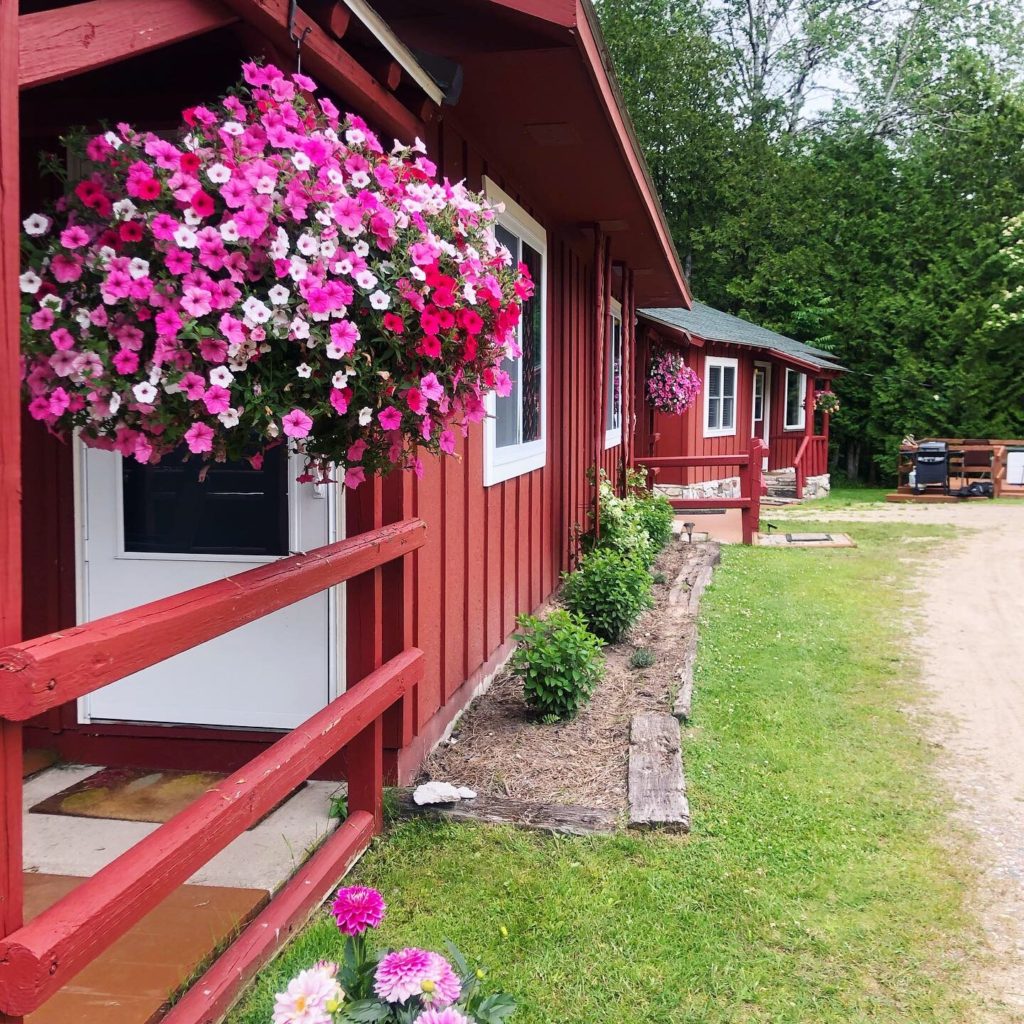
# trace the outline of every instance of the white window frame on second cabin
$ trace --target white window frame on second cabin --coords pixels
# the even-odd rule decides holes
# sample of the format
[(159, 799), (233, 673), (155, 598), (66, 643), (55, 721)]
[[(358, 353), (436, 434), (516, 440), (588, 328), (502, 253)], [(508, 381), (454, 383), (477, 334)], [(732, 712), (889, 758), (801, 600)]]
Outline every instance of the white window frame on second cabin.
[[(704, 412), (703, 420), (705, 437), (734, 436), (737, 431), (737, 412), (739, 389), (739, 368), (738, 359), (726, 357), (709, 357), (704, 360)], [(715, 368), (719, 369), (722, 386), (721, 393), (718, 397), (719, 404), (718, 408), (717, 425), (709, 426), (709, 415), (711, 407), (710, 381), (711, 371)], [(732, 415), (731, 423), (725, 425), (723, 417), (724, 401), (725, 396), (724, 389), (725, 371), (728, 367), (733, 369)]]
[[(604, 449), (608, 449), (621, 444), (622, 436), (623, 402), (623, 391), (622, 368), (624, 356), (624, 339), (621, 302), (613, 298), (611, 303), (605, 365), (605, 432)], [(619, 368), (620, 384), (617, 397), (613, 391), (614, 355), (614, 336), (616, 325), (618, 329), (619, 345)]]
[[(803, 431), (806, 427), (806, 411), (807, 377), (805, 373), (787, 367), (784, 382), (784, 429), (788, 431)], [(796, 375), (799, 380), (798, 392), (799, 398), (797, 405), (798, 411), (798, 421), (790, 421), (790, 393), (789, 389), (790, 375)]]
[[(484, 422), (484, 486), (488, 487), (533, 471), (546, 465), (548, 433), (547, 426), (548, 407), (547, 384), (547, 308), (548, 267), (546, 230), (517, 203), (485, 175), (484, 190), (487, 198), (495, 203), (504, 203), (504, 211), (496, 217), (498, 223), (537, 252), (541, 260), (541, 278), (535, 282), (535, 295), (540, 305), (540, 436), (532, 441), (499, 447), (496, 443), (496, 396), (492, 392), (486, 399), (487, 416)], [(522, 324), (518, 335), (522, 340)]]

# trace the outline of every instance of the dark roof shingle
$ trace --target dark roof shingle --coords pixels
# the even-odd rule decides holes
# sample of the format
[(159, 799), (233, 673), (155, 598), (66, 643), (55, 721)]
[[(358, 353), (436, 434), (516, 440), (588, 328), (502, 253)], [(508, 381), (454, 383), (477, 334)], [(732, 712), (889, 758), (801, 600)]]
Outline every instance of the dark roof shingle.
[(805, 344), (694, 300), (691, 308), (641, 309), (639, 315), (651, 321), (683, 330), (708, 341), (717, 341), (741, 345), (764, 350), (772, 350), (823, 370), (841, 371), (847, 369), (835, 361), (831, 353)]

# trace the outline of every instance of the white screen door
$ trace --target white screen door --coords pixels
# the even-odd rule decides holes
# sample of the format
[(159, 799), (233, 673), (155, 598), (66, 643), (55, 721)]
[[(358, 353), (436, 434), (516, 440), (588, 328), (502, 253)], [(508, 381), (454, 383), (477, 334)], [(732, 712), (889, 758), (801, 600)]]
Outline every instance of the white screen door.
[[(80, 622), (95, 619), (238, 573), (294, 552), (310, 550), (336, 539), (334, 487), (319, 488), (295, 482), (299, 467), (282, 446), (269, 452), (259, 472), (245, 463), (211, 464), (203, 480), (200, 461), (173, 453), (154, 466), (144, 466), (116, 454), (83, 447), (81, 451), (80, 574)], [(343, 662), (336, 649), (337, 597), (326, 591), (219, 637), (91, 694), (80, 702), (80, 720), (280, 729), (294, 728), (328, 703), (339, 690), (337, 666)]]

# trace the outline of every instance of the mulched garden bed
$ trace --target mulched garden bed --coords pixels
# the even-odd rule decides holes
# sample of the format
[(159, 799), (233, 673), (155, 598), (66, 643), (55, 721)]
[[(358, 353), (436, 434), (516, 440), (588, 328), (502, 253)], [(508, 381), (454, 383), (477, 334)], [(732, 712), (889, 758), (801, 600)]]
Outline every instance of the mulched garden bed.
[[(651, 569), (658, 580), (653, 587), (654, 607), (643, 614), (623, 641), (605, 647), (605, 677), (584, 709), (569, 723), (542, 725), (523, 701), (520, 681), (507, 670), (499, 673), (488, 692), (474, 702), (459, 721), (451, 740), (437, 749), (423, 766), (427, 776), (472, 788), (480, 794), (624, 811), (627, 799), (627, 765), (630, 723), (635, 714), (646, 711), (670, 712), (688, 631), (695, 629), (694, 619), (669, 612), (669, 592), (682, 573), (691, 578), (699, 563), (702, 547), (673, 538)], [(654, 653), (654, 664), (645, 669), (630, 668), (628, 663), (634, 649), (646, 646)]]

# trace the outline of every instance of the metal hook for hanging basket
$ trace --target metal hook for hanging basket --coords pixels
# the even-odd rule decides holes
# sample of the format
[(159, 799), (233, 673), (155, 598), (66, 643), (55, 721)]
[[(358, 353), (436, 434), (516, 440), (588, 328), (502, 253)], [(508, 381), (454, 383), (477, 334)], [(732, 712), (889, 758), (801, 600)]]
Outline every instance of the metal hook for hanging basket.
[(291, 0), (289, 9), (288, 32), (289, 39), (295, 44), (296, 58), (296, 74), (301, 73), (301, 54), (302, 46), (307, 36), (313, 29), (308, 25), (302, 30), (301, 34), (297, 34), (295, 30), (295, 22), (298, 9), (298, 0)]

